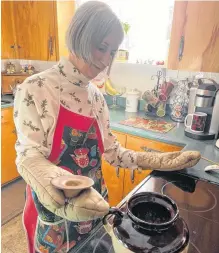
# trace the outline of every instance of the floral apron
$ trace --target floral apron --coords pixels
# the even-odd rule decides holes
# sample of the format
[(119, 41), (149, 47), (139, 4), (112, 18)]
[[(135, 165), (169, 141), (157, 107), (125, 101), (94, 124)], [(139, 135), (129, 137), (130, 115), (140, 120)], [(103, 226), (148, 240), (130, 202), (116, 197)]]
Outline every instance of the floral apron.
[[(62, 168), (76, 175), (80, 175), (87, 176), (93, 179), (95, 183), (93, 187), (105, 198), (107, 193), (101, 171), (101, 156), (103, 152), (103, 145), (100, 130), (97, 121), (94, 117), (87, 117), (70, 111), (62, 106), (61, 105), (54, 135), (52, 150), (48, 159), (53, 163)], [(73, 253), (77, 249), (77, 245), (88, 237), (90, 232), (95, 226), (99, 224), (100, 219), (84, 222), (70, 222), (54, 214), (45, 208), (39, 201), (34, 191), (33, 191), (28, 184), (26, 191), (26, 202), (23, 217), (23, 221), (28, 241), (29, 253), (39, 252), (48, 253), (56, 253), (68, 252), (71, 248)]]

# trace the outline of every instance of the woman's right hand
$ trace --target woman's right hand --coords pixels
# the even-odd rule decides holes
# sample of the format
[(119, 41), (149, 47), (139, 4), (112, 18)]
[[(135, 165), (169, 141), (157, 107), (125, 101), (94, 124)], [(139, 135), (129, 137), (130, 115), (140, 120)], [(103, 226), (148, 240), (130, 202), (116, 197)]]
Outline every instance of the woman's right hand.
[(55, 213), (59, 216), (64, 217), (69, 220), (72, 221), (76, 222), (92, 220), (94, 219), (101, 218), (106, 215), (109, 211), (109, 205), (97, 191), (93, 188), (89, 188), (89, 189), (83, 191), (77, 196), (68, 200), (68, 202), (65, 207), (57, 209)]
[(92, 188), (84, 191), (76, 197), (68, 200), (66, 204), (66, 199), (62, 191), (56, 188), (51, 184), (51, 179), (59, 177), (64, 175), (67, 176), (71, 176), (73, 175), (69, 172), (56, 166), (46, 159), (44, 157), (40, 156), (35, 159), (31, 158), (26, 158), (25, 161), (18, 165), (18, 170), (22, 177), (23, 177), (27, 184), (29, 184), (37, 196), (42, 205), (50, 211), (63, 218), (73, 221), (83, 221), (95, 219), (100, 218), (107, 214), (109, 209), (109, 205), (97, 191)]

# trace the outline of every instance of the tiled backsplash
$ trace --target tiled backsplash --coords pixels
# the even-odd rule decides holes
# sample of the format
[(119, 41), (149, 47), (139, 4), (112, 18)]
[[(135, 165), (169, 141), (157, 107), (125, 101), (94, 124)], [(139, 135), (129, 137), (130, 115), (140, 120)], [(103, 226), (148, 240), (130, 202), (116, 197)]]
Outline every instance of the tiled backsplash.
[[(118, 84), (118, 86), (124, 86), (127, 88), (135, 88), (143, 92), (146, 90), (152, 90), (156, 83), (156, 78), (153, 80), (151, 79), (152, 75), (156, 75), (156, 74), (158, 70), (162, 70), (162, 66), (158, 66), (141, 64), (119, 63), (115, 63), (113, 66), (111, 73), (111, 78), (113, 83)], [(182, 79), (186, 77), (191, 77), (201, 73), (197, 72), (181, 71), (172, 70), (168, 70), (164, 69), (164, 71), (168, 77)], [(208, 78), (212, 78), (217, 82), (219, 83), (219, 73), (202, 73), (204, 77)]]
[[(158, 70), (162, 70), (162, 66), (155, 66), (151, 65), (141, 64), (121, 63), (115, 62), (113, 65), (110, 76), (111, 76), (112, 83), (119, 87), (124, 86), (128, 89), (136, 88), (142, 92), (153, 89), (153, 88), (156, 83), (156, 78), (152, 81), (151, 76), (156, 74)], [(42, 71), (49, 68), (57, 62), (36, 61), (18, 60), (11, 60), (16, 65), (18, 72), (20, 68), (20, 64), (32, 64), (37, 71)], [(166, 75), (172, 78), (179, 78), (179, 79), (187, 77), (191, 77), (198, 74), (197, 72), (181, 71), (168, 70), (164, 69)], [(204, 77), (212, 78), (219, 83), (219, 73), (203, 73)], [(7, 60), (2, 60), (1, 70), (4, 70)]]

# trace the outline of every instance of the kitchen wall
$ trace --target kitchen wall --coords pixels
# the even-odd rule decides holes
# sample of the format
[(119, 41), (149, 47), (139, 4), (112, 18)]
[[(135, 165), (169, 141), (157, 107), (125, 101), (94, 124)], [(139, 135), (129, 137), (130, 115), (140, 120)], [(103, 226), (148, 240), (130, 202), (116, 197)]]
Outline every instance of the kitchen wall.
[[(157, 70), (162, 70), (162, 66), (157, 66), (142, 64), (120, 63), (116, 62), (113, 66), (111, 72), (111, 80), (115, 86), (124, 86), (128, 89), (135, 88), (143, 92), (149, 89), (149, 90), (153, 89), (153, 88), (156, 83), (156, 77), (153, 81), (151, 78), (152, 75), (156, 75)], [(17, 66), (17, 70), (19, 70), (21, 64), (32, 64), (36, 70), (41, 71), (45, 70), (45, 69), (49, 68), (55, 64), (55, 62), (37, 61), (17, 60), (11, 61)], [(181, 71), (176, 71), (163, 69), (163, 72), (168, 76), (172, 78), (179, 78), (191, 77), (200, 73), (195, 72)], [(219, 83), (219, 73), (201, 73), (205, 77), (209, 78), (213, 78), (215, 81)], [(2, 60), (1, 69), (4, 70), (5, 64), (8, 60)]]

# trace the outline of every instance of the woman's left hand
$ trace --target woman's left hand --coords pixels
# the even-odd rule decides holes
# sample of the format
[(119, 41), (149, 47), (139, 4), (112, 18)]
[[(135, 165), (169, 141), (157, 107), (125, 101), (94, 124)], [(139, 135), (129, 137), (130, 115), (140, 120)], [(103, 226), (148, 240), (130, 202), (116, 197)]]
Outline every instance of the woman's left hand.
[(138, 154), (137, 163), (138, 161), (138, 166), (144, 169), (151, 169), (165, 171), (170, 171), (179, 170), (192, 167), (196, 165), (199, 161), (201, 157), (201, 154), (197, 151), (185, 151), (181, 152), (177, 152), (161, 153), (143, 152), (139, 152)]

